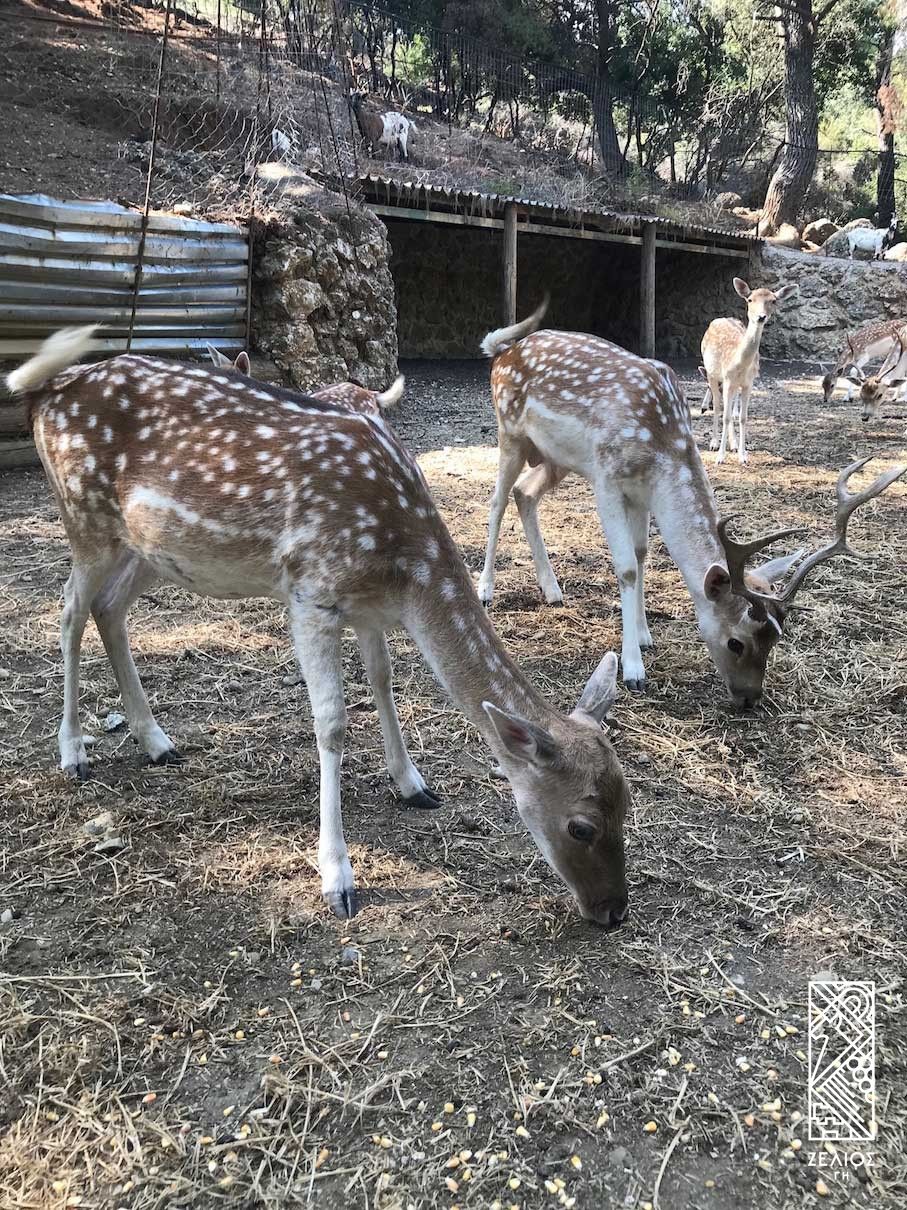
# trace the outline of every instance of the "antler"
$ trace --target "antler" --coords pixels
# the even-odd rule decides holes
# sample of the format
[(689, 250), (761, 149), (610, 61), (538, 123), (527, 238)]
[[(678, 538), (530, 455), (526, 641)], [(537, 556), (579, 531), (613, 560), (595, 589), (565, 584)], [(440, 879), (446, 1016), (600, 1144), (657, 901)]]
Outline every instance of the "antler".
[(855, 558), (867, 558), (871, 556), (853, 550), (846, 541), (847, 527), (850, 517), (862, 504), (884, 492), (891, 484), (907, 472), (907, 465), (897, 466), (879, 476), (863, 491), (853, 494), (848, 493), (847, 484), (851, 477), (871, 460), (874, 455), (868, 455), (852, 463), (840, 472), (837, 482), (836, 540), (813, 553), (800, 564), (783, 592), (778, 594), (775, 599), (782, 607), (788, 607), (812, 570), (819, 564), (839, 555), (848, 554)]
[(752, 556), (775, 542), (800, 532), (793, 528), (775, 532), (747, 542), (738, 542), (730, 538), (727, 533), (727, 526), (739, 513), (720, 519), (717, 526), (718, 535), (725, 553), (733, 593), (748, 600), (760, 617), (766, 617), (770, 605), (777, 600), (772, 594), (764, 594), (750, 587), (745, 581), (746, 562)]
[(905, 351), (904, 340), (905, 330), (901, 328), (896, 332), (897, 347), (893, 344), (889, 353), (876, 375), (876, 379), (880, 382), (897, 367), (904, 355)]

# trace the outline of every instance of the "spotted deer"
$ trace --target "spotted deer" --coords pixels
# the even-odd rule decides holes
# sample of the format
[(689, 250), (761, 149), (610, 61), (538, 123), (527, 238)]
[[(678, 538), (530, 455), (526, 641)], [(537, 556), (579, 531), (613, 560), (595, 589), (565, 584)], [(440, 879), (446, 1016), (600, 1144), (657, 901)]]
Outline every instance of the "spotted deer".
[[(482, 603), (492, 603), (495, 554), (503, 515), (512, 489), (544, 599), (551, 605), (563, 600), (538, 523), (538, 501), (572, 472), (585, 477), (593, 488), (599, 519), (613, 560), (621, 601), (623, 679), (630, 689), (642, 689), (646, 680), (641, 648), (652, 645), (645, 611), (644, 578), (651, 514), (685, 581), (710, 655), (736, 706), (751, 708), (761, 696), (769, 653), (781, 635), (790, 600), (780, 596), (777, 608), (751, 598), (751, 590), (766, 596), (805, 552), (777, 557), (746, 573), (731, 575), (729, 544), (691, 428), (689, 410), (676, 377), (666, 365), (641, 358), (612, 343), (590, 335), (537, 329), (544, 313), (542, 307), (526, 321), (488, 334), (481, 347), (492, 360), (491, 391), (498, 422), (499, 465), (490, 509), (486, 558), (477, 589)], [(900, 467), (879, 478), (856, 502), (878, 495), (907, 468)], [(810, 568), (846, 548), (836, 547), (803, 564)], [(751, 554), (794, 531), (786, 531), (752, 548)], [(866, 458), (843, 472), (850, 477)], [(798, 589), (804, 578), (798, 570), (793, 581)]]
[[(337, 383), (309, 392), (313, 397), (353, 411), (369, 414), (379, 418), (394, 407), (402, 397), (405, 387), (405, 378), (399, 374), (389, 388), (383, 392), (377, 392), (362, 387), (352, 382)], [(248, 377), (251, 373), (250, 360), (247, 351), (241, 351), (233, 362), (212, 345), (206, 344), (212, 363), (222, 368), (231, 368)]]
[[(734, 291), (747, 303), (747, 325), (734, 318), (719, 318), (712, 321), (705, 332), (701, 345), (702, 356), (711, 398), (714, 402), (713, 433), (710, 448), (718, 451), (716, 460), (719, 464), (725, 460), (729, 439), (733, 442), (733, 419), (737, 417), (736, 449), (740, 464), (747, 463), (746, 432), (749, 401), (754, 383), (759, 373), (759, 348), (765, 324), (783, 300), (798, 291), (796, 285), (783, 286), (776, 291), (760, 288), (753, 290), (741, 278), (733, 278)], [(719, 442), (719, 400), (722, 404), (721, 426)]]
[(494, 632), (415, 460), (381, 421), (293, 391), (257, 382), (231, 370), (193, 367), (128, 353), (88, 367), (73, 364), (92, 348), (92, 327), (59, 332), (7, 379), (11, 391), (25, 394), (37, 448), (60, 509), (72, 551), (72, 571), (63, 594), (64, 705), (58, 744), (63, 772), (83, 778), (89, 771), (78, 706), (79, 652), (88, 615), (93, 615), (122, 694), (132, 734), (154, 763), (176, 760), (175, 745), (153, 717), (130, 651), (125, 618), (130, 604), (159, 579), (216, 599), (271, 597), (286, 605), (293, 643), (311, 702), (320, 766), (320, 832), (318, 856), (324, 898), (339, 917), (357, 912), (355, 886), (341, 819), (340, 772), (346, 725), (341, 662), (341, 631), (354, 629), (375, 698), (389, 772), (405, 801), (423, 808), (439, 804), (407, 752), (394, 703), (386, 631), (400, 625), (408, 631), (447, 692), (486, 739), (513, 789), (519, 814), (548, 863), (569, 887), (584, 918), (611, 927), (628, 913), (622, 827), (630, 796), (619, 762), (599, 724), (615, 696), (617, 660), (611, 652), (602, 659), (569, 715), (552, 705), (530, 684)]
[(839, 379), (843, 376), (847, 383), (846, 402), (852, 402), (856, 390), (867, 379), (863, 368), (870, 362), (886, 359), (896, 346), (900, 332), (907, 329), (907, 319), (895, 319), (868, 324), (852, 335), (847, 335), (844, 347), (837, 358), (834, 369), (822, 377), (823, 400), (827, 404), (831, 401)]

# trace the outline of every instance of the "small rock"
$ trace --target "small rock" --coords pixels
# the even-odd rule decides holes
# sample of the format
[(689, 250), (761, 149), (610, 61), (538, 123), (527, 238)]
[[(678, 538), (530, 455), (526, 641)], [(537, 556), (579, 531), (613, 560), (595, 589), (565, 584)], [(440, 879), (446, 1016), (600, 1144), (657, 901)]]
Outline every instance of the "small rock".
[(290, 674), (282, 678), (281, 683), (284, 687), (292, 687), (300, 684), (304, 684), (304, 679), (301, 673), (297, 672), (298, 673)]
[(118, 712), (110, 712), (106, 717), (103, 725), (106, 732), (113, 732), (123, 727), (127, 721), (125, 716)]
[(227, 691), (236, 693), (244, 691), (244, 686), (240, 681), (232, 680), (225, 683), (224, 688)]
[(342, 964), (356, 965), (360, 961), (361, 953), (359, 949), (353, 946), (346, 945), (342, 948), (340, 958)]
[(0, 680), (6, 680), (11, 678), (13, 674), (10, 669), (4, 667), (0, 667)]
[(314, 990), (320, 990), (322, 987), (322, 980), (317, 978), (313, 978), (311, 982), (310, 987)]
[(121, 851), (126, 848), (126, 843), (124, 839), (115, 835), (107, 835), (93, 847), (93, 852), (102, 855), (110, 855)]
[(631, 1158), (627, 1149), (621, 1146), (617, 1146), (610, 1150), (607, 1157), (607, 1161), (610, 1167), (618, 1169), (624, 1169), (630, 1167), (631, 1163)]
[(6, 925), (12, 923), (14, 919), (14, 913), (12, 909), (8, 908), (0, 912), (0, 924)]
[(99, 836), (112, 830), (114, 825), (114, 821), (111, 812), (105, 811), (87, 822), (83, 826), (83, 830), (91, 836)]

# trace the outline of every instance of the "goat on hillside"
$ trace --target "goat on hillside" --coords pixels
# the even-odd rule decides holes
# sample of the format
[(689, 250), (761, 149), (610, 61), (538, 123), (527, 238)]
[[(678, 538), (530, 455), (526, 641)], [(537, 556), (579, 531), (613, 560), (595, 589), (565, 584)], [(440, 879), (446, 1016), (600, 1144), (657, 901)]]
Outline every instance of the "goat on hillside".
[(349, 103), (363, 138), (373, 149), (384, 146), (404, 160), (408, 159), (408, 140), (412, 138), (416, 131), (415, 124), (402, 114), (395, 111), (380, 112), (368, 103), (361, 92), (353, 92), (350, 96)]
[(847, 239), (850, 259), (853, 260), (855, 251), (868, 252), (872, 253), (872, 259), (880, 258), (886, 249), (894, 243), (897, 223), (897, 214), (892, 214), (890, 222), (887, 228), (856, 228), (847, 232)]

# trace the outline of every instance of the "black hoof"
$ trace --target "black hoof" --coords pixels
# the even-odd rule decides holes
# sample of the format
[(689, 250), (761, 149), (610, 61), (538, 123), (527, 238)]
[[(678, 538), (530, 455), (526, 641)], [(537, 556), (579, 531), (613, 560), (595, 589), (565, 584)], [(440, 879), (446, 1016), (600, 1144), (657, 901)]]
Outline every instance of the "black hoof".
[(177, 749), (172, 748), (167, 750), (155, 758), (149, 757), (147, 763), (154, 766), (179, 765), (183, 763), (183, 756)]
[(645, 677), (640, 679), (629, 679), (624, 682), (626, 688), (631, 691), (635, 692), (644, 693), (646, 690), (646, 681)]
[(87, 761), (81, 761), (77, 763), (65, 766), (63, 769), (64, 774), (69, 777), (83, 782), (89, 780), (91, 776), (91, 767)]
[(341, 919), (349, 919), (355, 916), (358, 910), (357, 896), (355, 890), (328, 893), (324, 897), (335, 916)]
[(422, 810), (436, 809), (442, 806), (442, 799), (434, 792), (427, 787), (426, 789), (403, 799), (406, 806), (410, 808)]

